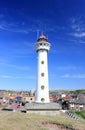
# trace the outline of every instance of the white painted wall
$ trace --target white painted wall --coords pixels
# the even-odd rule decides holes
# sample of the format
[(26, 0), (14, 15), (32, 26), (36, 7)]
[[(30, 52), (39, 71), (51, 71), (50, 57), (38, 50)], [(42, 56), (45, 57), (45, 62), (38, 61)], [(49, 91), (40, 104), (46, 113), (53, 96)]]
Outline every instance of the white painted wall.
[[(36, 98), (36, 102), (41, 102), (41, 98), (45, 99), (44, 100), (44, 103), (48, 103), (49, 101), (49, 90), (48, 75), (48, 66), (47, 51), (45, 50), (39, 50), (38, 53), (38, 68), (37, 83), (37, 87)], [(42, 84), (45, 88), (43, 89), (41, 89)], [(44, 75), (42, 78), (41, 73), (44, 73)], [(44, 64), (41, 63), (43, 60)]]

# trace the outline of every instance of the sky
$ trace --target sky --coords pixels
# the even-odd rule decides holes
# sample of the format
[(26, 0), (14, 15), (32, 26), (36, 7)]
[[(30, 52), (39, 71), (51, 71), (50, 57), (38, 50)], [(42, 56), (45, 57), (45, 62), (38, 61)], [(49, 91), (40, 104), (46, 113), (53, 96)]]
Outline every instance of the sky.
[(23, 91), (34, 90), (36, 89), (37, 69), (37, 59), (38, 55), (34, 46), (36, 42), (38, 37), (40, 36), (42, 32), (48, 37), (48, 41), (51, 43), (51, 47), (49, 52), (48, 53), (48, 59), (49, 81), (49, 89), (52, 90), (58, 90), (63, 89), (68, 90), (85, 89), (85, 0), (0, 0), (0, 89), (13, 90)]

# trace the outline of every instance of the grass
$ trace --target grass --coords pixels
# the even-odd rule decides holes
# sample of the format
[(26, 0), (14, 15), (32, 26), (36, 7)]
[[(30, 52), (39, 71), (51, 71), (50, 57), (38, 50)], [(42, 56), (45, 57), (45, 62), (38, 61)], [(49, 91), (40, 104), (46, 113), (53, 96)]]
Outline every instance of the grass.
[[(29, 114), (25, 113), (13, 112), (1, 111), (0, 114), (0, 130), (52, 130), (51, 128), (47, 128), (46, 126), (41, 123), (44, 122), (51, 122), (51, 123), (53, 122), (63, 124), (71, 128), (75, 128), (79, 130), (85, 130), (85, 127), (84, 122), (78, 121), (71, 119), (62, 113), (62, 114), (55, 116), (47, 116), (35, 114)], [(52, 123), (51, 126), (49, 127), (52, 127)]]
[(75, 114), (81, 118), (85, 119), (85, 111), (70, 111)]
[(0, 104), (0, 108), (4, 108), (8, 107), (8, 104), (2, 104), (1, 106)]

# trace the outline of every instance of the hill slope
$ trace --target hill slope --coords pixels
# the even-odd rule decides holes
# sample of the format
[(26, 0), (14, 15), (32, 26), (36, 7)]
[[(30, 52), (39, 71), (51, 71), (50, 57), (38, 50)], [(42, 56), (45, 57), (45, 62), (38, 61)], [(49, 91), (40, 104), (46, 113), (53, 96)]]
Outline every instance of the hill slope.
[(68, 130), (66, 129), (71, 130), (85, 130), (85, 126), (84, 124), (85, 122), (78, 121), (71, 119), (62, 113), (59, 114), (61, 115), (55, 116), (45, 116), (34, 114), (30, 114), (24, 113), (14, 112), (0, 111), (0, 130)]

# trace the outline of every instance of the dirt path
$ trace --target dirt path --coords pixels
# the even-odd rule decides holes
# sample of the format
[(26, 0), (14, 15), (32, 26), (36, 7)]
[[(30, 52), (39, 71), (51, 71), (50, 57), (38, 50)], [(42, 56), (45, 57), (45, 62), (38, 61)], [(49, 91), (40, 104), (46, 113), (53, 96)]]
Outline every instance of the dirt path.
[(71, 127), (66, 126), (63, 124), (58, 123), (54, 122), (42, 122), (42, 125), (49, 130), (77, 130)]

